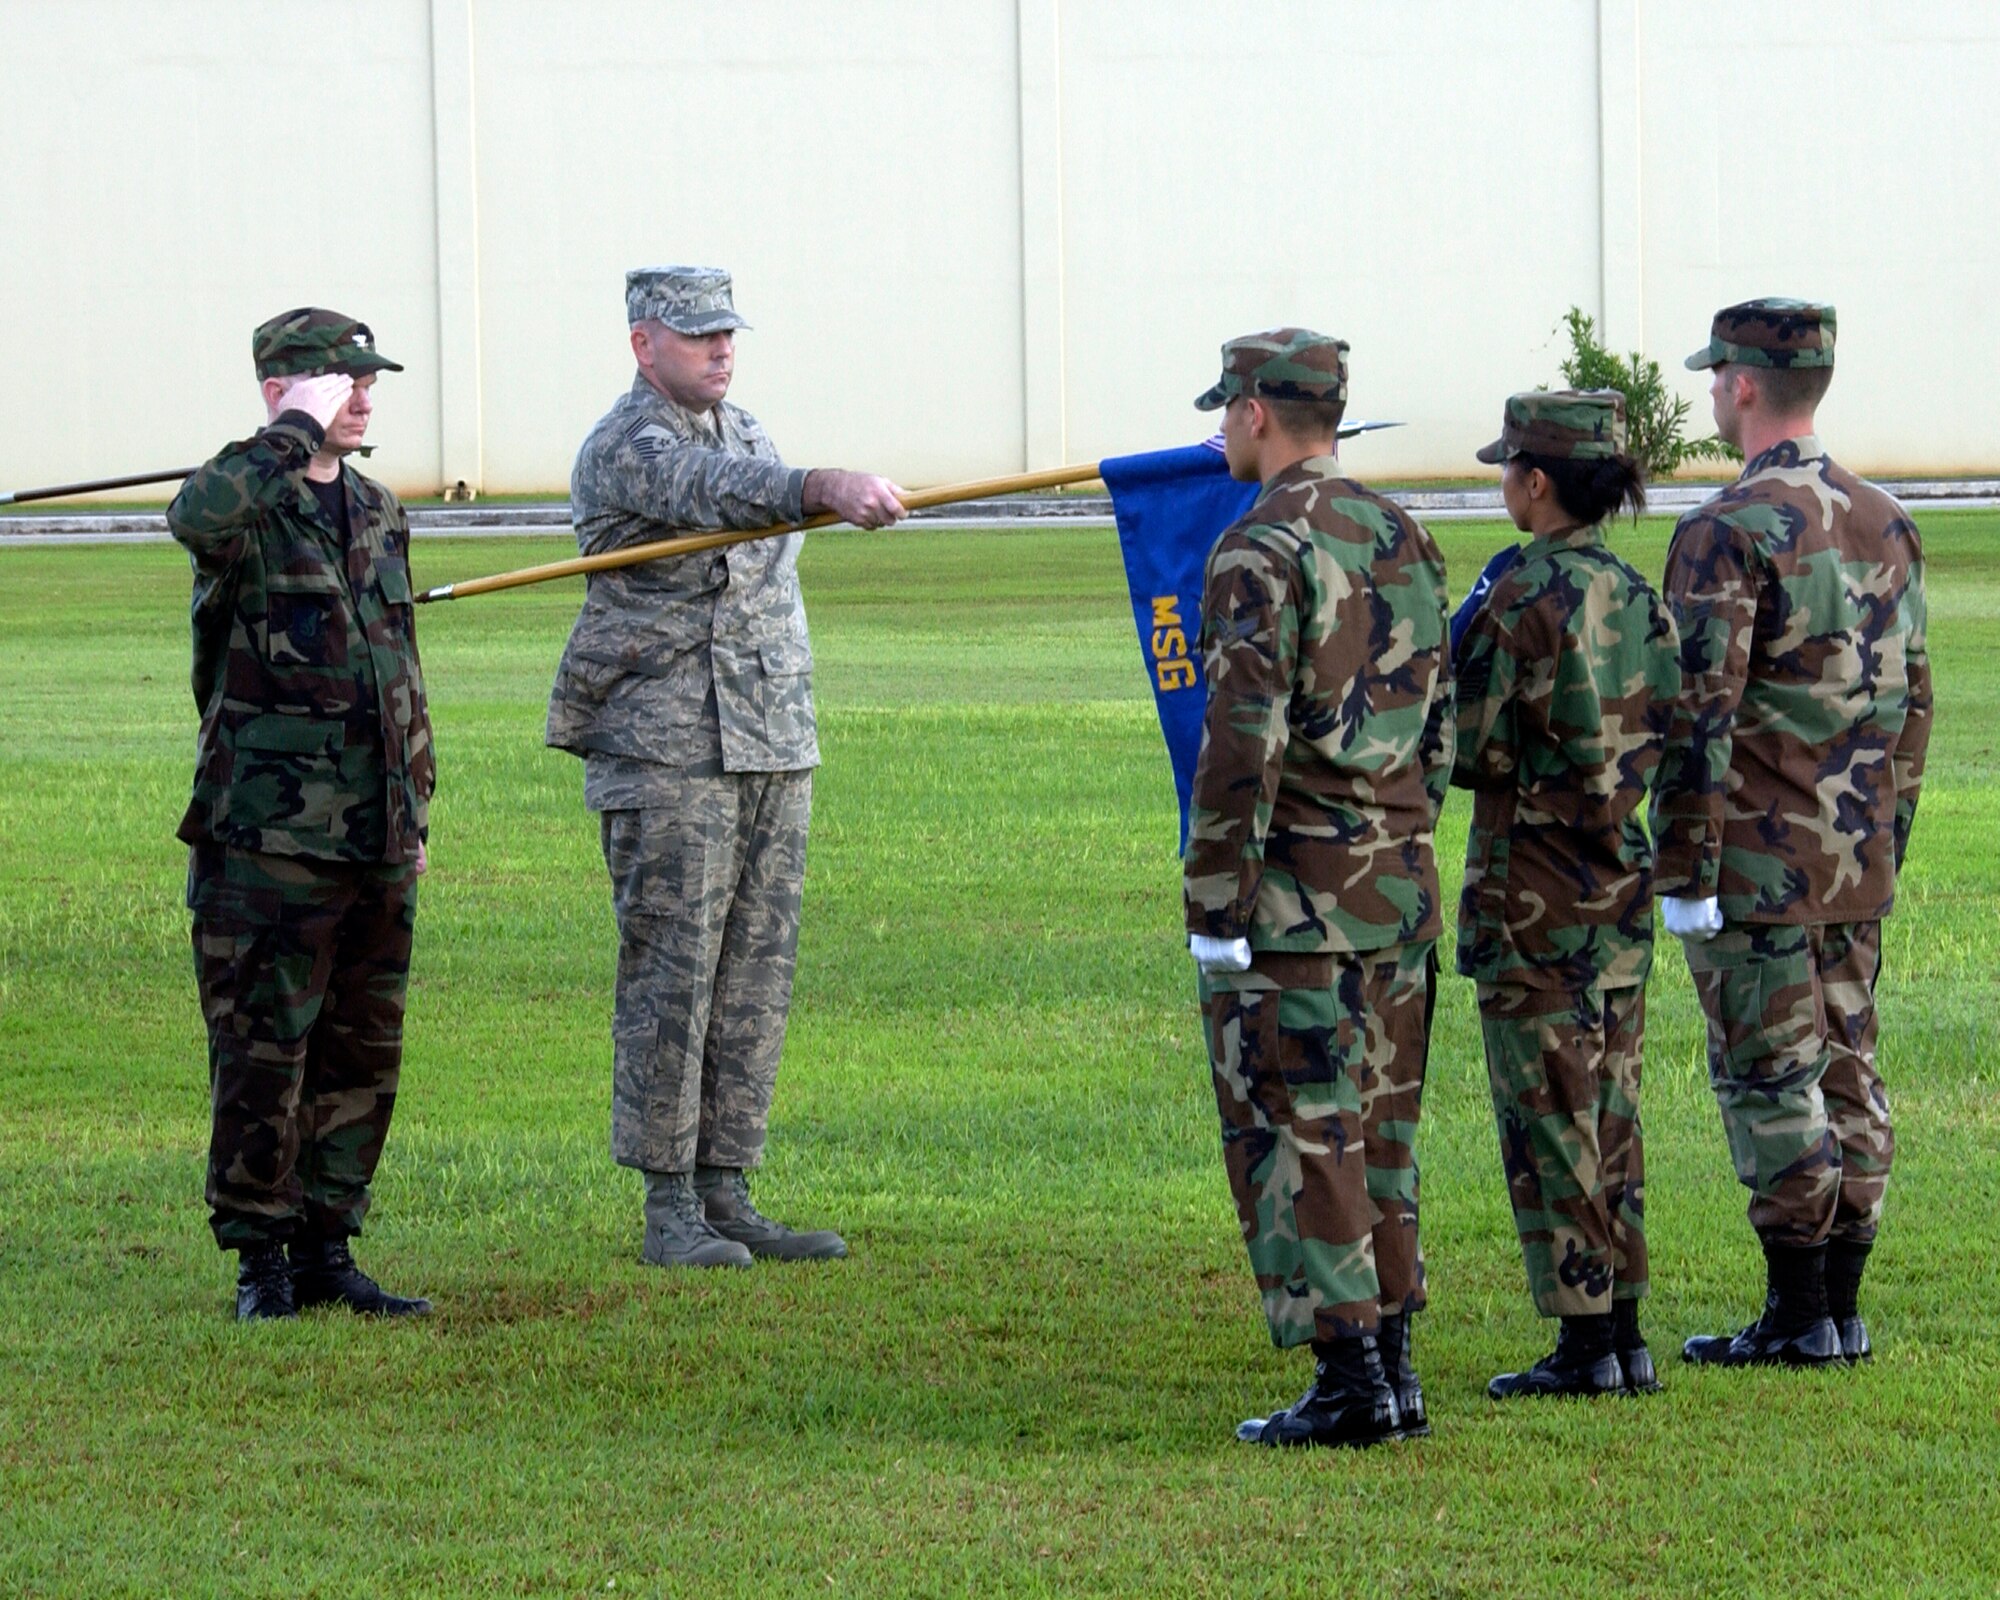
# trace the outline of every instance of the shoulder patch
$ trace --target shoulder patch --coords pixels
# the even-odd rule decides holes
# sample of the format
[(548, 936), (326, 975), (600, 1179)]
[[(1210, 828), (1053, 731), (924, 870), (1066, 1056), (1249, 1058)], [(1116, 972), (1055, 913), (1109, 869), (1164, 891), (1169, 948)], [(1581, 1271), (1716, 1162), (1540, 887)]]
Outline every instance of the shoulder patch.
[(675, 441), (666, 429), (654, 419), (641, 415), (625, 428), (623, 435), (624, 440), (641, 459), (649, 463), (656, 461), (673, 448)]

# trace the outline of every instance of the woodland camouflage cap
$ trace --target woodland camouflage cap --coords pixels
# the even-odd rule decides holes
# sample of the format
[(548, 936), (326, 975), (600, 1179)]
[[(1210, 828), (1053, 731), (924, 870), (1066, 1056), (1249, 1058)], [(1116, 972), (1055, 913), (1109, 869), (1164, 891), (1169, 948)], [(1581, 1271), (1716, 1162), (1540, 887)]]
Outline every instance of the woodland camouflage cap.
[(260, 325), (253, 333), (253, 354), (258, 378), (333, 372), (358, 377), (381, 370), (402, 371), (402, 366), (375, 351), (373, 331), (366, 324), (327, 309), (306, 307), (288, 311)]
[(1196, 408), (1206, 411), (1220, 409), (1237, 396), (1318, 401), (1344, 406), (1347, 398), (1347, 342), (1306, 329), (1286, 327), (1233, 339), (1221, 346), (1222, 372), (1219, 381), (1195, 400)]
[(1813, 368), (1834, 366), (1836, 312), (1832, 305), (1782, 298), (1760, 298), (1727, 307), (1714, 314), (1709, 345), (1686, 358), (1686, 368), (1698, 370), (1729, 362), (1775, 368)]
[(729, 272), (714, 268), (676, 266), (631, 270), (626, 275), (627, 324), (656, 319), (677, 333), (697, 337), (720, 331), (749, 328), (733, 307), (732, 282)]
[(1581, 391), (1533, 391), (1512, 395), (1506, 400), (1500, 437), (1475, 453), (1478, 460), (1490, 464), (1503, 462), (1520, 453), (1572, 460), (1604, 460), (1627, 453), (1626, 397), (1615, 389)]

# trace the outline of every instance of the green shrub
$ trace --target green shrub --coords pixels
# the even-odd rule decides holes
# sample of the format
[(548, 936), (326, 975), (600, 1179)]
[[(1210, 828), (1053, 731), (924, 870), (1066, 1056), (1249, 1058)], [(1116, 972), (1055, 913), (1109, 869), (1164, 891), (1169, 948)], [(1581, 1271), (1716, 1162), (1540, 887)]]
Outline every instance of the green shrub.
[(1740, 452), (1715, 436), (1691, 441), (1683, 437), (1691, 402), (1674, 396), (1667, 386), (1660, 364), (1635, 351), (1623, 357), (1607, 348), (1598, 338), (1594, 319), (1573, 305), (1563, 319), (1572, 349), (1559, 368), (1565, 387), (1578, 389), (1611, 388), (1625, 395), (1631, 452), (1649, 479), (1669, 475), (1686, 462), (1700, 460), (1742, 460)]

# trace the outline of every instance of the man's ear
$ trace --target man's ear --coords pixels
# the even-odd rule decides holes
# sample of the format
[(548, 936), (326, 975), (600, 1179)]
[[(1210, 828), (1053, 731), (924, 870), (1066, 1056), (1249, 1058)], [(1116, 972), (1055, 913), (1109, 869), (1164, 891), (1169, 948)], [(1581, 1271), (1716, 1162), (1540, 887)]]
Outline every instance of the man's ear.
[(635, 359), (643, 366), (649, 359), (651, 340), (644, 322), (630, 325), (629, 335), (630, 343)]
[(267, 407), (267, 414), (274, 419), (278, 413), (278, 400), (287, 387), (289, 380), (277, 377), (266, 377), (261, 382), (260, 388)]
[(1755, 409), (1761, 406), (1763, 390), (1754, 368), (1741, 364), (1733, 364), (1727, 380), (1731, 390), (1731, 399), (1738, 410)]
[(1255, 396), (1244, 396), (1247, 412), (1248, 432), (1251, 438), (1261, 440), (1267, 436), (1271, 423), (1271, 416), (1268, 406), (1260, 399)]

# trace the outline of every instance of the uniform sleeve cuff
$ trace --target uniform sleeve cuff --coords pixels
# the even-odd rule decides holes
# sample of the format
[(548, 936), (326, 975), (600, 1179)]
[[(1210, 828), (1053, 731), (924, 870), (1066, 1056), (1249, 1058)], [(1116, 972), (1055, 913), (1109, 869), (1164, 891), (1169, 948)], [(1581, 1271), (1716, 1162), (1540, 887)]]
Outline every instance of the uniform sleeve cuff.
[(290, 430), (301, 434), (312, 452), (316, 452), (325, 441), (325, 430), (311, 415), (301, 410), (290, 409), (283, 412), (269, 424), (266, 431)]
[(783, 490), (780, 521), (799, 522), (805, 520), (804, 501), (804, 488), (809, 469), (799, 468), (789, 468), (786, 472)]

